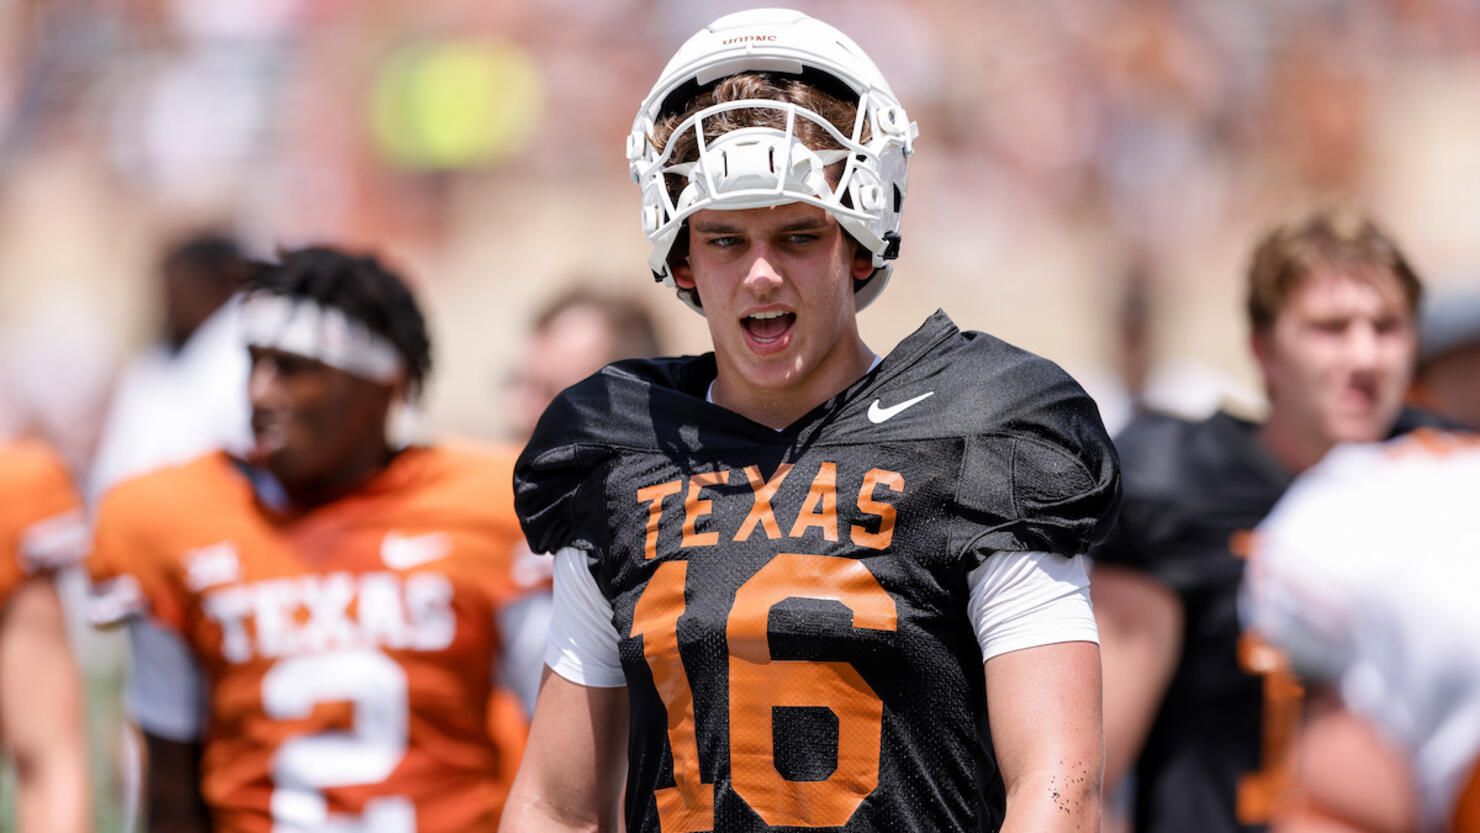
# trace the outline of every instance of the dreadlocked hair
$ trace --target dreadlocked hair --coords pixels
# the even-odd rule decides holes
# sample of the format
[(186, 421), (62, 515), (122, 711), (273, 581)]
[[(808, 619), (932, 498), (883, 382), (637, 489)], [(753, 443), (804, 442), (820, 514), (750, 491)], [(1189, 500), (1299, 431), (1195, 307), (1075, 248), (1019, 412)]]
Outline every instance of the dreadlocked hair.
[(407, 372), (405, 394), (413, 401), (421, 392), (432, 367), (431, 347), (424, 317), (404, 279), (384, 265), (373, 255), (348, 253), (328, 246), (311, 246), (292, 250), (279, 250), (277, 263), (258, 263), (246, 289), (248, 293), (265, 292), (310, 300), (325, 306), (335, 307), (391, 342), (404, 360)]

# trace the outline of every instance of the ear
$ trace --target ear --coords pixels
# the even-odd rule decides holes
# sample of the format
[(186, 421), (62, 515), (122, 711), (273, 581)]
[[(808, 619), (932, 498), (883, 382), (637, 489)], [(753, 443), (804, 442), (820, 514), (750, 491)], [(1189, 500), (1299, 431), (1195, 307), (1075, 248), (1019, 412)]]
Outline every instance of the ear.
[(1268, 331), (1254, 330), (1249, 337), (1250, 349), (1263, 379), (1267, 385), (1270, 376), (1274, 349), (1272, 342), (1272, 334)]
[(363, 401), (368, 402), (374, 410), (388, 412), (396, 403), (404, 401), (403, 397), (406, 389), (404, 380), (388, 383), (374, 382), (357, 378), (356, 382), (362, 383)]
[(851, 274), (855, 281), (866, 280), (875, 272), (872, 253), (862, 245), (858, 245), (851, 263)]
[(670, 262), (669, 268), (676, 286), (681, 289), (690, 290), (694, 289), (696, 285), (693, 275), (693, 270), (688, 258), (684, 257)]

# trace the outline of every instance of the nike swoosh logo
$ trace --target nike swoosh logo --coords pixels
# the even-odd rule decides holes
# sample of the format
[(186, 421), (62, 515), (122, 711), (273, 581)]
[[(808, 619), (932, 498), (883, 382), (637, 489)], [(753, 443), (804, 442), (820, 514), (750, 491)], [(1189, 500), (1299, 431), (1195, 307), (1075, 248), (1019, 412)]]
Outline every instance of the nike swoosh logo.
[(386, 566), (399, 570), (409, 569), (443, 558), (451, 552), (451, 542), (444, 533), (432, 533), (414, 536), (406, 536), (396, 531), (390, 531), (384, 538), (381, 547), (381, 557)]
[(923, 394), (888, 407), (881, 407), (880, 402), (877, 398), (869, 407), (867, 415), (869, 420), (875, 424), (882, 424), (905, 410), (933, 395), (935, 391), (929, 391)]

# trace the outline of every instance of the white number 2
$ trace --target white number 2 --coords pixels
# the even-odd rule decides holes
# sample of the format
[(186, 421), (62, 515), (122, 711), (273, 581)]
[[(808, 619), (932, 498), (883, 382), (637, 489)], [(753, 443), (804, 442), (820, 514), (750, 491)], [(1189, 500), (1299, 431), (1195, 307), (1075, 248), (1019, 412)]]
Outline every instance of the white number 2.
[(361, 816), (331, 815), (320, 789), (377, 783), (391, 776), (406, 750), (408, 713), (405, 671), (393, 660), (376, 650), (334, 652), (283, 659), (263, 677), (262, 699), (265, 712), (271, 718), (285, 720), (307, 718), (317, 703), (346, 702), (353, 703), (353, 728), (349, 731), (332, 731), (291, 738), (280, 745), (272, 760), (272, 776), (275, 787), (270, 801), (275, 833), (415, 833), (415, 806), (404, 796), (383, 796), (368, 800)]

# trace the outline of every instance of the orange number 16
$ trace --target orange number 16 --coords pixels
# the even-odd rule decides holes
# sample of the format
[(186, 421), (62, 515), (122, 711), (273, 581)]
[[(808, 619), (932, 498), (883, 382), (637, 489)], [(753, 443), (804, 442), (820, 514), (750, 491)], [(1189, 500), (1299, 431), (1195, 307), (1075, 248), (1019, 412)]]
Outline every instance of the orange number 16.
[[(771, 607), (792, 597), (833, 600), (850, 609), (853, 627), (892, 631), (898, 629), (895, 602), (862, 563), (851, 558), (781, 553), (739, 587), (727, 621), (726, 635), (729, 648), (729, 731), (731, 783), (738, 794), (770, 826), (829, 827), (844, 825), (878, 782), (883, 704), (849, 662), (772, 659), (766, 630)], [(667, 731), (672, 754), (675, 786), (654, 791), (663, 833), (693, 833), (713, 829), (714, 786), (700, 779), (692, 693), (679, 655), (675, 624), (684, 611), (687, 562), (670, 560), (659, 565), (635, 606), (632, 637), (643, 636), (644, 653), (667, 714)], [(837, 766), (826, 779), (813, 781), (789, 781), (776, 769), (772, 709), (791, 706), (826, 706), (838, 719)]]

